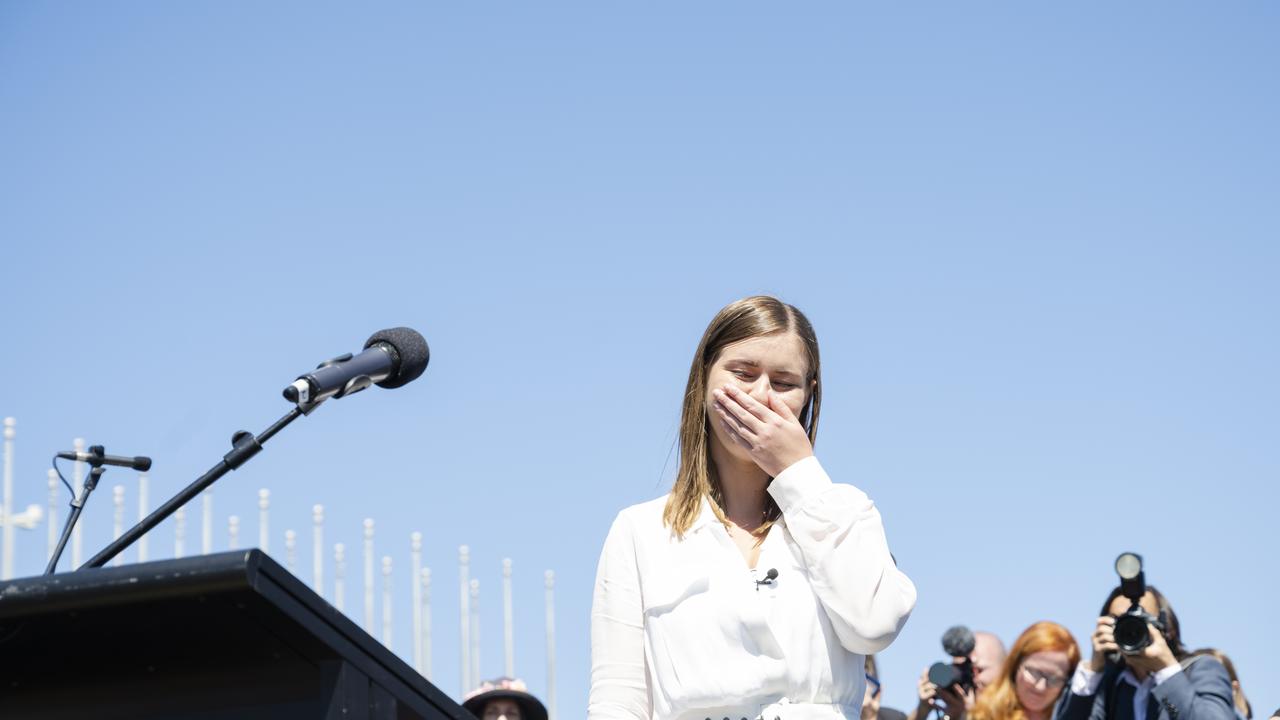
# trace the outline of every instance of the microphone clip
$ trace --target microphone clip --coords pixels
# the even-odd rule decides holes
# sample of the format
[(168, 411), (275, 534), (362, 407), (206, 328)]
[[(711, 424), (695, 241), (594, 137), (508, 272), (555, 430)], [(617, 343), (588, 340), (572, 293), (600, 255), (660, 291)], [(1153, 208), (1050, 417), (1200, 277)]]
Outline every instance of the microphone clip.
[(765, 578), (761, 580), (754, 580), (755, 588), (758, 593), (761, 585), (765, 585), (774, 586), (779, 573), (776, 568), (770, 568), (766, 573)]

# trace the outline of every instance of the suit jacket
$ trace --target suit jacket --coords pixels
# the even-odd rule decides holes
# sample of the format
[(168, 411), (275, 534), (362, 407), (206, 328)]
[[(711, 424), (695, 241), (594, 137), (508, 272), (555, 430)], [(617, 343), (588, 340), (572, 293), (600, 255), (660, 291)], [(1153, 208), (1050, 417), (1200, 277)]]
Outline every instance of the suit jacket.
[[(1147, 718), (1139, 720), (1236, 720), (1231, 682), (1224, 666), (1211, 656), (1198, 656), (1183, 662), (1183, 670), (1152, 689), (1147, 705)], [(1074, 695), (1069, 686), (1064, 689), (1055, 720), (1112, 720), (1115, 714), (1108, 700), (1123, 669), (1121, 665), (1107, 664), (1095, 695)]]

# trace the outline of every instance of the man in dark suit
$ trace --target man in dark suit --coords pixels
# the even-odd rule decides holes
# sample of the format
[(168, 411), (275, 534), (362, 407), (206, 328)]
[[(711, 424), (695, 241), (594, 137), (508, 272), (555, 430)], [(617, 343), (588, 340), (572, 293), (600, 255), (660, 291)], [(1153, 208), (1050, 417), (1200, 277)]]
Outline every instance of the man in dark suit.
[(1115, 638), (1116, 619), (1128, 610), (1132, 603), (1117, 587), (1104, 605), (1092, 637), (1092, 657), (1089, 663), (1080, 663), (1058, 707), (1057, 720), (1235, 720), (1229, 676), (1220, 662), (1209, 656), (1188, 657), (1182, 645), (1178, 620), (1167, 600), (1155, 587), (1149, 586), (1139, 603), (1143, 610), (1160, 624), (1148, 623), (1151, 643), (1135, 654), (1122, 654)]

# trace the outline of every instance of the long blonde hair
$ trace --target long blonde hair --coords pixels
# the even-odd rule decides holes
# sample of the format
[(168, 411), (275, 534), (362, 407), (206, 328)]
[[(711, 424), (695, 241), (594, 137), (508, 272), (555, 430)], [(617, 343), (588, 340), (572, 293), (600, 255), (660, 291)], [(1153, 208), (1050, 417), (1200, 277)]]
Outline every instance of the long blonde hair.
[[(710, 430), (705, 401), (709, 371), (725, 347), (750, 338), (794, 332), (804, 347), (808, 364), (808, 375), (803, 383), (809, 390), (808, 398), (798, 418), (807, 431), (811, 443), (815, 442), (821, 399), (820, 357), (816, 337), (811, 324), (800, 310), (771, 296), (751, 296), (732, 303), (720, 310), (705, 331), (694, 355), (683, 400), (679, 439), (680, 461), (676, 479), (664, 510), (664, 525), (669, 526), (677, 537), (683, 537), (700, 515), (702, 498), (707, 498), (718, 519), (726, 523), (723, 496), (710, 449), (709, 436)], [(761, 537), (782, 513), (769, 496), (763, 524), (754, 532)]]
[[(1024, 659), (1033, 654), (1044, 651), (1059, 651), (1067, 654), (1069, 667), (1066, 676), (1068, 684), (1081, 657), (1079, 647), (1070, 632), (1064, 626), (1048, 621), (1041, 621), (1026, 629), (1015, 642), (1005, 660), (998, 678), (981, 692), (970, 715), (975, 720), (1026, 720), (1026, 714), (1016, 694), (1016, 679)], [(1071, 692), (1065, 685), (1059, 691), (1059, 699), (1062, 692)]]

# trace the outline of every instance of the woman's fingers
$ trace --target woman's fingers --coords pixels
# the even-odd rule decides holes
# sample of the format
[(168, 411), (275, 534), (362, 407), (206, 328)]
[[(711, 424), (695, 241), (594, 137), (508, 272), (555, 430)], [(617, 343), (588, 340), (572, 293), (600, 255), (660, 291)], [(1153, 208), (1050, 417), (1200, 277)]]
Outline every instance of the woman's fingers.
[(734, 427), (730, 425), (731, 424), (722, 418), (721, 423), (723, 428), (732, 440), (748, 450), (752, 447), (749, 442), (744, 439)]
[(731, 385), (725, 385), (723, 392), (739, 405), (756, 420), (766, 422), (777, 416), (774, 411), (754, 398), (749, 394)]

